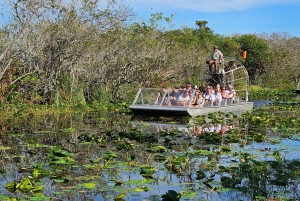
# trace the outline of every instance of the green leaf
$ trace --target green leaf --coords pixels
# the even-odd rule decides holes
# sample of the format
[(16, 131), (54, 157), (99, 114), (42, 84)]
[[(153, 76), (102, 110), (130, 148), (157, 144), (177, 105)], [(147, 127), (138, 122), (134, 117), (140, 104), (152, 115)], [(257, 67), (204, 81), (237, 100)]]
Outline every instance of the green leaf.
[(114, 198), (115, 201), (118, 200), (119, 200), (126, 196), (126, 194), (124, 193), (119, 194), (117, 197)]

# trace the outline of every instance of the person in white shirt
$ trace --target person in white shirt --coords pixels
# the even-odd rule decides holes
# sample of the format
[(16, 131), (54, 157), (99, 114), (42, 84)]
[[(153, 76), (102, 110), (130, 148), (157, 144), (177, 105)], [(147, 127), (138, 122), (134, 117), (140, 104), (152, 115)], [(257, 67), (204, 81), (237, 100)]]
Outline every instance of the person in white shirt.
[(207, 106), (212, 106), (215, 100), (215, 96), (212, 91), (212, 86), (208, 85), (206, 86), (206, 90), (203, 95), (205, 100), (204, 107)]
[(180, 106), (186, 106), (188, 104), (190, 96), (189, 95), (189, 91), (187, 90), (185, 91), (178, 97), (177, 104)]
[(226, 93), (227, 91), (229, 98), (232, 98), (230, 99), (234, 100), (236, 96), (236, 93), (232, 85), (229, 84), (227, 87)]
[(215, 100), (214, 105), (216, 106), (220, 106), (222, 102), (222, 96), (220, 88), (220, 85), (217, 85), (214, 90), (215, 91), (214, 96), (215, 94)]

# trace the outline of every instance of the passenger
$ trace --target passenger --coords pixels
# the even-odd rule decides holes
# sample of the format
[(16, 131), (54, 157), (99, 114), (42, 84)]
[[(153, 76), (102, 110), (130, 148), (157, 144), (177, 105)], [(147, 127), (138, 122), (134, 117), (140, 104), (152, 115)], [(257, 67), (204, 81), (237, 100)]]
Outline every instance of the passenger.
[(168, 87), (166, 95), (163, 101), (163, 104), (166, 105), (171, 106), (171, 101), (170, 103), (171, 99), (170, 94), (172, 90), (173, 89), (169, 88)]
[(203, 94), (204, 93), (199, 90), (197, 94), (195, 96), (192, 103), (191, 102), (191, 106), (198, 107), (203, 107), (204, 103), (205, 103), (205, 99), (203, 95)]
[(221, 87), (221, 91), (222, 99), (228, 99), (229, 98), (229, 94), (227, 92), (225, 87)]
[(192, 88), (191, 84), (187, 83), (186, 86), (186, 90), (191, 90)]
[(184, 85), (180, 86), (179, 92), (180, 94), (184, 93), (185, 90), (186, 92), (186, 86), (182, 86)]
[[(194, 95), (194, 90), (190, 89), (192, 90), (189, 90), (189, 95), (190, 99), (193, 99), (195, 94)], [(196, 92), (196, 91), (195, 90), (195, 92)]]
[(216, 85), (215, 90), (214, 88), (215, 94), (214, 92), (215, 98), (215, 100), (214, 105), (217, 106), (221, 106), (222, 102), (222, 95), (220, 89), (220, 85)]
[(177, 105), (177, 101), (179, 97), (181, 94), (179, 91), (179, 88), (181, 87), (175, 86), (175, 90), (174, 88), (170, 94), (170, 104), (173, 106)]
[(190, 88), (191, 90), (192, 88), (191, 84), (187, 83), (186, 85), (181, 86), (179, 91), (182, 95), (187, 89), (189, 92)]
[(208, 62), (210, 71), (212, 72), (212, 65), (214, 65), (214, 71), (217, 72), (218, 70), (218, 64), (222, 62), (223, 60), (223, 55), (221, 51), (217, 49), (219, 48), (216, 46), (214, 46), (212, 53), (211, 51), (210, 61)]
[(199, 93), (201, 93), (203, 97), (203, 92), (205, 91), (203, 86), (202, 88), (201, 86), (201, 89), (197, 89), (196, 92), (196, 96), (197, 100), (198, 98)]
[(189, 100), (189, 92), (187, 89), (185, 92), (184, 90), (184, 94), (183, 92), (179, 97), (177, 101), (177, 105), (182, 106), (186, 106), (188, 104)]
[(204, 96), (206, 93), (207, 86), (208, 88), (209, 86), (212, 90), (212, 93), (214, 93), (214, 88), (212, 84), (211, 83), (207, 83), (204, 89), (203, 90)]
[[(188, 102), (191, 102), (192, 100), (194, 100), (195, 95), (196, 91), (192, 89), (191, 89), (188, 91), (189, 92), (189, 101)], [(189, 104), (187, 103), (187, 104)], [(191, 100), (191, 101), (190, 100)]]
[(205, 100), (204, 107), (208, 107), (213, 106), (213, 104), (215, 100), (215, 96), (212, 91), (212, 87), (209, 85), (207, 85), (206, 88), (206, 90), (203, 95), (204, 95)]
[(236, 94), (235, 90), (234, 90), (232, 85), (230, 84), (228, 84), (226, 92), (227, 92), (229, 96), (229, 100), (230, 99), (234, 101), (236, 96)]
[(221, 88), (219, 83), (217, 84), (216, 84), (215, 88), (219, 89), (219, 91), (221, 91), (220, 88)]
[(166, 97), (167, 99), (168, 95), (169, 94), (165, 92), (169, 91), (166, 89), (168, 88), (163, 87), (157, 94), (157, 97), (154, 103), (156, 105), (160, 104), (165, 94), (166, 93), (166, 94), (165, 98)]
[(159, 93), (158, 91), (156, 99), (154, 103), (156, 105), (157, 105), (161, 102), (165, 92), (166, 92), (166, 88), (164, 87), (162, 87), (160, 91), (159, 89)]
[(196, 89), (194, 97), (193, 96), (193, 101), (191, 102), (191, 106), (194, 106), (196, 102), (198, 99), (198, 95), (200, 91), (199, 89)]

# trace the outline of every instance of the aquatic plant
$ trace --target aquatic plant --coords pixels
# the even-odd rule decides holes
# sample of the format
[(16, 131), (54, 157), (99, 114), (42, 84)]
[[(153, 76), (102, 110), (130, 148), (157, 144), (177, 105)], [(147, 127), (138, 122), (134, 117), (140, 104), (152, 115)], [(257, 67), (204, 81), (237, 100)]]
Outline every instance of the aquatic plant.
[[(111, 125), (119, 125), (115, 120), (109, 120), (103, 117), (92, 118), (88, 115), (88, 121), (97, 123), (88, 124), (88, 129), (83, 129), (79, 126), (64, 124), (63, 128), (74, 128), (65, 133), (61, 128), (56, 131), (27, 129), (23, 131), (17, 128), (15, 133), (7, 136), (4, 141), (1, 151), (6, 154), (1, 157), (6, 165), (1, 168), (1, 176), (9, 178), (13, 170), (18, 174), (13, 179), (7, 180), (12, 193), (2, 199), (25, 197), (25, 195), (34, 199), (48, 199), (45, 193), (49, 191), (49, 180), (51, 188), (56, 188), (56, 192), (50, 192), (50, 196), (63, 199), (74, 194), (78, 196), (87, 196), (92, 192), (106, 199), (125, 200), (130, 200), (132, 196), (145, 197), (145, 192), (154, 190), (161, 185), (168, 185), (176, 188), (176, 193), (167, 191), (155, 196), (159, 199), (173, 199), (171, 195), (181, 196), (180, 199), (201, 199), (203, 195), (213, 197), (217, 195), (230, 197), (232, 191), (237, 196), (251, 199), (292, 198), (291, 193), (297, 193), (297, 189), (292, 188), (299, 180), (299, 159), (287, 160), (289, 146), (282, 147), (282, 140), (298, 140), (299, 120), (297, 115), (278, 114), (268, 111), (260, 110), (237, 117), (231, 114), (212, 114), (209, 118), (197, 117), (198, 121), (193, 121), (184, 128), (177, 127), (174, 121), (167, 127), (163, 127), (152, 129), (151, 125), (143, 122), (141, 127), (132, 127), (130, 122), (121, 124), (118, 128)], [(194, 125), (199, 129), (203, 129), (212, 124), (216, 129), (225, 128), (225, 132), (204, 130), (198, 133), (193, 132)], [(18, 183), (22, 184), (26, 190), (22, 190), (24, 195), (16, 194), (16, 187)], [(31, 193), (32, 189), (43, 187), (38, 197), (37, 193)], [(290, 194), (286, 194), (284, 189), (289, 189)], [(22, 146), (15, 146), (17, 140)], [(29, 181), (34, 185), (29, 187)], [(91, 129), (91, 124), (96, 129)], [(281, 146), (279, 150), (275, 148)]]

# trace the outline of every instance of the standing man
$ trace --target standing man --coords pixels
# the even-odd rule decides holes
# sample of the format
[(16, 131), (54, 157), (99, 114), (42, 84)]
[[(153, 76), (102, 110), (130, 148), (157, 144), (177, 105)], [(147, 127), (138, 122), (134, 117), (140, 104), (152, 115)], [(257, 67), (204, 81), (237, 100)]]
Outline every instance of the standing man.
[(217, 49), (219, 48), (216, 46), (214, 46), (212, 53), (211, 51), (211, 55), (210, 59), (211, 59), (209, 62), (209, 68), (212, 73), (212, 65), (214, 65), (214, 70), (217, 71), (218, 71), (218, 64), (222, 62), (223, 60), (223, 55), (221, 51)]

